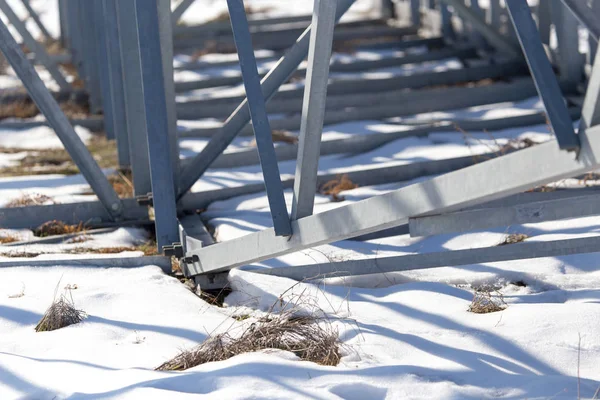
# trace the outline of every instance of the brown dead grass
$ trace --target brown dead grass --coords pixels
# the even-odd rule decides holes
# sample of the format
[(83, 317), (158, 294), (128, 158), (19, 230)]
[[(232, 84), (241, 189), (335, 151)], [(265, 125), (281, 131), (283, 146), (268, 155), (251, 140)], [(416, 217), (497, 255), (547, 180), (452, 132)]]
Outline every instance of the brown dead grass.
[(75, 308), (72, 296), (68, 298), (63, 294), (58, 300), (54, 300), (52, 304), (45, 313), (40, 321), (35, 328), (35, 332), (43, 332), (52, 331), (82, 322), (86, 318), (86, 313), (82, 310)]
[(485, 314), (506, 310), (507, 305), (502, 294), (497, 290), (489, 286), (485, 286), (475, 290), (472, 302), (467, 311), (479, 314)]
[(319, 193), (330, 196), (332, 201), (337, 202), (343, 201), (345, 200), (344, 196), (340, 196), (341, 191), (350, 190), (360, 187), (350, 180), (347, 175), (343, 175), (322, 184), (319, 190)]
[(0, 237), (0, 244), (4, 244), (17, 242), (21, 240), (18, 236), (12, 235), (6, 235), (8, 236), (4, 236)]
[(33, 206), (47, 204), (57, 204), (52, 198), (46, 195), (42, 194), (26, 194), (21, 197), (10, 201), (3, 207), (8, 208), (12, 208), (29, 206)]
[(112, 174), (107, 177), (109, 182), (113, 188), (120, 198), (130, 198), (134, 196), (134, 191), (132, 181), (132, 174), (130, 170), (120, 170)]
[(41, 225), (34, 230), (34, 235), (38, 237), (47, 237), (52, 236), (85, 232), (86, 228), (82, 222), (76, 225), (70, 225), (58, 220), (51, 220)]
[(507, 245), (518, 243), (525, 241), (529, 236), (525, 234), (518, 233), (514, 233), (506, 236), (504, 240), (500, 243), (499, 242), (498, 246), (502, 246)]
[[(292, 144), (297, 144), (298, 142), (298, 137), (294, 135), (289, 131), (283, 130), (272, 130), (272, 139), (274, 143), (277, 142)], [(253, 139), (251, 143), (251, 146), (255, 146), (257, 145), (256, 140), (257, 139)]]
[[(40, 112), (34, 102), (30, 99), (22, 99), (13, 102), (0, 104), (0, 120), (8, 118), (31, 118), (37, 116)], [(68, 118), (86, 118), (89, 114), (89, 106), (70, 101), (65, 101), (58, 104)]]

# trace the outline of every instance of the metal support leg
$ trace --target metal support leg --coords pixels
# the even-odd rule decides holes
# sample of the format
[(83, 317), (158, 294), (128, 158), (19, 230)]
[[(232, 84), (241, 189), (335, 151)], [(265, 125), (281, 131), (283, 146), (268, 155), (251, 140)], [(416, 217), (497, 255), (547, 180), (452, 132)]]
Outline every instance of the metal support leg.
[(59, 40), (63, 48), (70, 48), (71, 45), (69, 28), (70, 22), (68, 16), (68, 0), (59, 0), (59, 14), (60, 36)]
[(196, 0), (182, 0), (176, 7), (172, 12), (171, 17), (172, 25), (176, 25), (182, 16), (187, 10), (194, 2)]
[(36, 41), (31, 35), (22, 21), (18, 17), (6, 1), (7, 0), (0, 0), (0, 8), (4, 13), (12, 25), (17, 31), (22, 38), (25, 44), (35, 55), (35, 59), (44, 66), (61, 89), (67, 91), (72, 88), (60, 71), (57, 64), (49, 57), (43, 46)]
[(486, 18), (486, 22), (494, 29), (498, 32), (500, 32), (501, 20), (500, 18), (502, 10), (501, 7), (500, 0), (489, 0), (489, 7), (487, 10)]
[[(204, 173), (209, 167), (229, 145), (250, 120), (250, 116), (246, 100), (244, 100), (227, 120), (218, 134), (214, 136), (204, 149), (198, 154), (182, 172), (179, 197), (183, 196)], [(293, 73), (306, 56), (308, 52), (310, 27), (309, 26), (298, 39), (292, 48), (283, 56), (272, 70), (262, 79), (261, 86), (263, 94), (266, 101), (270, 100), (277, 90)], [(336, 11), (336, 20), (340, 19), (343, 14), (348, 10), (355, 0), (341, 0)]]
[(265, 101), (261, 90), (260, 79), (258, 72), (243, 0), (227, 0), (234, 38), (238, 54), (255, 135), (273, 223), (275, 235), (280, 236), (290, 236), (292, 232), (286, 205), (276, 156), (272, 139), (272, 134), (266, 110)]
[[(169, 147), (167, 105), (161, 47), (161, 39), (159, 29), (159, 17), (158, 0), (135, 0), (140, 49), (147, 134), (152, 181), (153, 199), (155, 214), (156, 236), (159, 249), (169, 246), (179, 241), (179, 236), (171, 155), (170, 151), (166, 151)], [(122, 1), (135, 1), (133, 0), (118, 0)]]
[(22, 0), (22, 2), (24, 6), (27, 10), (29, 14), (34, 21), (36, 25), (40, 30), (45, 39), (46, 40), (50, 40), (54, 39), (52, 37), (43, 24), (40, 19), (38, 15), (35, 11), (31, 6), (29, 0)]
[(455, 40), (455, 33), (452, 21), (452, 14), (449, 10), (447, 5), (441, 2), (439, 6), (440, 8), (442, 28), (442, 33), (443, 37), (451, 40)]
[(147, 129), (144, 102), (144, 96), (141, 67), (140, 49), (137, 26), (130, 22), (136, 19), (135, 0), (130, 0), (116, 0), (118, 19), (120, 44), (125, 101), (125, 111), (129, 143), (129, 151), (133, 178), (134, 196), (146, 195), (152, 191), (149, 165), (148, 144), (146, 136)]
[(18, 45), (2, 21), (0, 21), (0, 49), (13, 68), (37, 106), (48, 121), (49, 125), (53, 128), (69, 154), (102, 203), (113, 218), (120, 217), (122, 210), (122, 205), (116, 193), (83, 143), (76, 133), (54, 98), (46, 88), (33, 67), (28, 61)]
[[(114, 115), (114, 104), (112, 96), (111, 81), (109, 71), (109, 54), (105, 30), (104, 13), (103, 0), (88, 0), (91, 4), (91, 10), (94, 13), (88, 16), (94, 19), (95, 39), (95, 58), (90, 59), (86, 58), (84, 61), (91, 71), (95, 67), (98, 72), (98, 79), (102, 102), (102, 108), (105, 132), (108, 139), (117, 139), (115, 130)], [(85, 43), (85, 47), (93, 45), (91, 43)]]
[(538, 3), (537, 12), (538, 25), (541, 39), (545, 45), (549, 45), (550, 41), (550, 35), (551, 31), (552, 19), (551, 6), (550, 1), (542, 1)]
[(116, 4), (117, 0), (101, 0), (103, 8), (103, 19), (104, 35), (106, 43), (106, 56), (108, 60), (108, 66), (107, 70), (111, 104), (112, 108), (111, 112), (113, 125), (112, 127), (117, 143), (118, 161), (120, 167), (128, 168), (130, 165), (130, 154), (123, 84), (123, 74), (122, 67)]
[(291, 219), (296, 220), (313, 214), (315, 192), (317, 185), (317, 178), (321, 139), (325, 109), (329, 71), (329, 62), (331, 55), (336, 6), (337, 0), (315, 0), (314, 7), (309, 53), (302, 113), (301, 126), (298, 148)]
[(561, 79), (562, 80), (574, 86), (580, 83), (583, 77), (583, 57), (579, 52), (578, 21), (560, 0), (552, 0), (552, 13), (558, 44), (558, 63)]
[(539, 37), (537, 29), (526, 0), (505, 0), (510, 15), (539, 95), (542, 100), (553, 131), (557, 139), (560, 148), (569, 151), (579, 150), (579, 140), (574, 131), (570, 115), (563, 98), (560, 88), (553, 71), (552, 66), (546, 55), (543, 45)]
[(421, 19), (420, 12), (420, 0), (410, 0), (411, 21), (412, 25), (416, 26), (416, 27), (420, 26)]
[[(78, 17), (78, 24), (81, 36), (79, 41), (80, 55), (80, 61), (86, 82), (86, 86), (90, 95), (90, 104), (92, 113), (98, 113), (102, 111), (102, 98), (103, 94), (100, 82), (100, 76), (98, 54), (98, 47), (99, 47), (94, 8), (94, 4), (95, 0), (88, 0), (84, 1), (76, 1), (71, 4), (71, 7), (78, 5), (77, 9), (79, 13)], [(111, 130), (107, 130), (107, 137), (112, 140), (115, 136), (110, 136)]]

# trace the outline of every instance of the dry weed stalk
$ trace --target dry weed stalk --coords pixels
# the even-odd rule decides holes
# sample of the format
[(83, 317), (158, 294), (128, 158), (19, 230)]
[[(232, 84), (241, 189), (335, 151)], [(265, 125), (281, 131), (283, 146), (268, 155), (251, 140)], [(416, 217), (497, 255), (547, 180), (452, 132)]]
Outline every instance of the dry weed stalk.
[[(64, 292), (57, 301), (56, 298), (56, 290), (53, 302), (35, 328), (35, 332), (44, 332), (56, 330), (65, 327), (81, 322), (88, 315), (82, 310), (75, 308), (70, 288), (66, 288)], [(68, 298), (66, 295), (67, 291), (70, 295)]]
[(43, 237), (59, 235), (76, 233), (85, 232), (86, 228), (82, 221), (77, 225), (70, 225), (58, 220), (54, 220), (44, 223), (34, 230), (34, 235), (39, 237)]
[(331, 180), (325, 183), (320, 187), (319, 191), (321, 194), (331, 196), (332, 201), (337, 202), (343, 201), (346, 199), (344, 197), (339, 195), (342, 191), (351, 190), (359, 187), (353, 182), (349, 179), (347, 175), (342, 175), (342, 176)]
[(468, 311), (479, 314), (483, 314), (496, 312), (506, 310), (507, 305), (502, 294), (497, 290), (488, 286), (484, 286), (475, 290), (473, 299)]
[(39, 194), (24, 194), (21, 198), (14, 199), (7, 203), (4, 207), (7, 208), (12, 208), (28, 206), (33, 206), (47, 204), (57, 204), (52, 198), (43, 194)]

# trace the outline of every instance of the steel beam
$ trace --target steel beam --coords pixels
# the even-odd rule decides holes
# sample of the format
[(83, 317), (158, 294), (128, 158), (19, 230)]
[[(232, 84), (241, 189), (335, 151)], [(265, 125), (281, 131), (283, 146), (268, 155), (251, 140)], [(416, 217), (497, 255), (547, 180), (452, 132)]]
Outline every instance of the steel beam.
[(296, 220), (311, 215), (313, 211), (320, 152), (321, 138), (323, 127), (329, 70), (329, 61), (331, 56), (333, 32), (335, 24), (335, 15), (337, 0), (315, 0), (308, 60), (308, 65), (303, 102), (293, 195), (291, 214), (291, 219)]
[(122, 205), (117, 195), (100, 168), (71, 125), (54, 98), (47, 89), (32, 65), (27, 61), (25, 56), (3, 22), (0, 25), (0, 49), (25, 87), (31, 97), (59, 138), (67, 151), (97, 196), (110, 213), (112, 217), (116, 218), (120, 216), (122, 211)]
[(583, 81), (583, 67), (584, 57), (579, 51), (579, 44), (578, 21), (560, 0), (549, 0), (551, 4), (552, 19), (554, 23), (558, 47), (557, 48), (558, 55), (557, 60), (558, 67), (560, 72), (561, 80), (569, 83), (574, 87)]
[(163, 55), (161, 47), (161, 34), (159, 25), (159, 0), (128, 0), (135, 1), (140, 52), (148, 146), (149, 150), (149, 158), (152, 182), (152, 199), (155, 211), (156, 235), (159, 251), (178, 242), (179, 236), (175, 197), (175, 190), (173, 164), (171, 157), (169, 133), (169, 120), (168, 115), (165, 82), (165, 72), (163, 68)]
[(468, 21), (473, 27), (475, 29), (480, 32), (485, 39), (498, 50), (507, 54), (513, 57), (518, 57), (519, 53), (517, 48), (506, 38), (485, 22), (485, 21), (476, 10), (471, 9), (464, 4), (464, 0), (440, 0), (443, 2), (453, 7), (453, 8), (458, 15)]
[(50, 58), (44, 47), (33, 38), (27, 29), (25, 23), (21, 21), (7, 2), (6, 0), (0, 0), (0, 8), (12, 25), (17, 31), (23, 40), (25, 44), (35, 55), (36, 60), (46, 68), (54, 80), (62, 90), (69, 90), (72, 88), (59, 69), (57, 64)]
[(250, 269), (255, 273), (289, 278), (301, 281), (305, 280), (386, 273), (417, 270), (442, 267), (473, 265), (496, 262), (552, 257), (557, 257), (577, 254), (596, 253), (600, 247), (600, 236), (583, 238), (538, 242), (526, 242), (503, 246), (427, 253), (410, 255), (374, 258), (328, 263), (266, 269)]
[(22, 3), (45, 39), (46, 40), (50, 40), (54, 39), (52, 37), (40, 19), (38, 15), (34, 9), (32, 8), (29, 0), (21, 0)]
[(600, 195), (590, 195), (580, 197), (545, 201), (523, 204), (514, 206), (493, 208), (485, 208), (440, 215), (411, 218), (409, 224), (412, 237), (481, 230), (486, 229), (506, 226), (583, 217), (595, 215), (600, 215)]
[(194, 2), (196, 0), (181, 0), (177, 5), (173, 11), (172, 10), (171, 17), (172, 25), (175, 26), (178, 22), (182, 16), (187, 10)]
[[(449, 212), (514, 194), (542, 184), (594, 170), (600, 168), (600, 127), (588, 129), (580, 134), (582, 146), (578, 159), (574, 154), (561, 151), (554, 140), (422, 182), (418, 183), (375, 197), (298, 220), (291, 223), (294, 235), (288, 239), (274, 237), (271, 228), (186, 254), (186, 264), (191, 274), (219, 272), (312, 247), (366, 234), (405, 224), (409, 218), (431, 213)], [(502, 170), (502, 174), (494, 173)]]
[(252, 122), (269, 204), (275, 233), (278, 236), (290, 236), (292, 232), (280, 177), (269, 121), (266, 110), (265, 101), (261, 88), (260, 78), (258, 74), (251, 37), (244, 6), (243, 0), (227, 0), (234, 38), (236, 45)]
[[(179, 197), (186, 193), (204, 173), (212, 163), (228, 146), (250, 120), (250, 116), (247, 101), (245, 99), (227, 120), (223, 128), (207, 145), (200, 154), (196, 156), (188, 167), (182, 171)], [(296, 42), (262, 81), (261, 87), (265, 100), (269, 101), (281, 85), (286, 82), (306, 56), (308, 51), (310, 30), (309, 26)], [(347, 11), (355, 0), (341, 0), (336, 13), (336, 21)]]
[(595, 40), (597, 42), (600, 35), (600, 15), (597, 11), (598, 7), (594, 10), (594, 6), (589, 7), (584, 0), (562, 0), (563, 4), (566, 6), (588, 31)]
[(106, 268), (135, 268), (144, 267), (152, 265), (157, 266), (167, 274), (172, 274), (172, 263), (170, 257), (160, 256), (142, 256), (144, 257), (134, 256), (118, 257), (110, 256), (106, 257), (97, 255), (91, 258), (87, 258), (83, 255), (77, 258), (69, 257), (61, 259), (60, 258), (46, 259), (33, 258), (29, 259), (18, 259), (7, 261), (0, 261), (0, 268), (29, 267), (52, 267), (61, 266), (89, 268), (91, 267)]
[(505, 0), (509, 13), (538, 92), (547, 113), (551, 128), (556, 137), (560, 148), (569, 151), (577, 151), (579, 147), (579, 140), (573, 128), (573, 124), (551, 64), (547, 57), (537, 29), (526, 0)]
[[(89, 69), (96, 68), (98, 75), (98, 88), (101, 95), (102, 111), (104, 122), (105, 131), (107, 139), (114, 139), (118, 140), (115, 129), (115, 111), (113, 95), (114, 94), (111, 88), (111, 79), (109, 69), (109, 52), (106, 35), (103, 0), (88, 0), (90, 9), (87, 14), (88, 18), (93, 18), (93, 23), (87, 19), (82, 22), (85, 24), (90, 24), (94, 30), (94, 43), (87, 42), (83, 44), (87, 47), (91, 47), (96, 56), (84, 59), (84, 63)], [(121, 141), (121, 147), (124, 145)], [(120, 143), (117, 143), (118, 148)]]

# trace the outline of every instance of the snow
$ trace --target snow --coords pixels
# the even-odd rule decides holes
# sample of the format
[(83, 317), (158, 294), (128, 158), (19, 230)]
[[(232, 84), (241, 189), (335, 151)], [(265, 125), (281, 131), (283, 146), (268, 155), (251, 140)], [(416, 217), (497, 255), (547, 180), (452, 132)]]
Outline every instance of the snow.
[[(210, 305), (177, 280), (151, 265), (134, 269), (104, 268), (102, 257), (140, 257), (139, 250), (107, 255), (92, 252), (104, 248), (129, 248), (148, 241), (148, 233), (142, 228), (119, 228), (107, 233), (86, 235), (88, 241), (53, 244), (0, 245), (2, 262), (21, 252), (39, 254), (38, 259), (61, 260), (72, 250), (90, 250), (83, 254), (68, 254), (69, 258), (97, 258), (97, 267), (0, 267), (0, 399), (239, 399), (442, 399), (575, 399), (591, 399), (600, 385), (600, 262), (597, 253), (440, 268), (303, 282), (253, 273), (257, 269), (495, 246), (512, 233), (526, 234), (528, 242), (599, 236), (600, 219), (590, 217), (420, 238), (401, 235), (366, 241), (345, 240), (290, 254), (232, 271), (229, 278), (232, 290), (223, 308)], [(228, 331), (234, 334), (260, 317), (271, 307), (281, 308), (280, 295), (287, 302), (302, 296), (304, 312), (321, 313), (339, 333), (343, 357), (339, 366), (326, 367), (300, 360), (290, 352), (268, 351), (240, 355), (225, 361), (206, 364), (181, 372), (157, 372), (154, 368), (212, 335)], [(541, 143), (552, 137), (546, 124), (488, 132), (459, 132), (452, 130), (396, 140), (366, 153), (326, 155), (319, 162), (319, 173), (340, 173), (482, 154), (521, 138)], [(486, 119), (521, 115), (543, 107), (537, 97), (525, 100), (373, 121), (348, 122), (324, 127), (323, 141), (402, 131), (415, 124), (462, 119)], [(200, 216), (214, 229), (216, 241), (228, 241), (272, 226), (266, 194), (262, 192), (214, 202)], [(26, 194), (44, 194), (61, 203), (95, 200), (82, 176), (39, 175), (0, 178), (0, 207)], [(0, 147), (24, 150), (0, 154), (0, 167), (15, 165), (32, 150), (63, 148), (49, 127), (0, 131)], [(36, 333), (34, 328), (54, 298), (64, 293), (89, 315), (82, 323), (51, 332)], [(195, 192), (263, 182), (259, 165), (229, 169), (210, 169), (193, 188)], [(341, 203), (317, 193), (315, 213), (357, 202), (428, 178), (422, 177), (411, 181), (361, 187), (343, 192)], [(379, 78), (463, 67), (459, 61), (452, 59), (354, 74), (331, 74), (336, 78)], [(507, 304), (506, 310), (485, 315), (468, 312), (475, 288), (493, 284)], [(263, 15), (308, 14), (313, 4), (309, 1), (254, 0), (252, 4), (269, 10)], [(225, 10), (225, 1), (197, 1), (182, 17), (185, 24), (203, 23)], [(373, 59), (427, 51), (418, 47), (404, 51), (382, 50), (335, 56), (336, 62)], [(175, 72), (178, 81), (237, 74), (238, 66)], [(243, 94), (242, 85), (178, 94), (178, 101)], [(31, 0), (51, 33), (58, 33), (56, 1)], [(180, 157), (189, 158), (202, 151), (208, 140), (182, 137)], [(36, 239), (30, 230), (0, 229), (0, 238)], [(221, 121), (207, 119), (198, 121), (177, 121), (181, 130), (213, 126)], [(363, 17), (374, 1), (358, 0), (347, 19)], [(250, 149), (252, 137), (239, 137), (226, 149), (230, 152)], [(279, 162), (282, 178), (294, 176), (295, 160)], [(14, 87), (18, 82), (10, 70), (0, 77), (1, 88)], [(199, 61), (211, 63), (235, 59), (235, 55), (205, 55)], [(567, 179), (548, 186), (575, 188), (584, 186), (578, 179)], [(191, 61), (188, 55), (175, 55), (175, 66)], [(9, 0), (20, 16), (26, 15), (19, 1)], [(77, 133), (86, 142), (92, 134), (78, 126)], [(286, 203), (291, 209), (292, 191), (285, 190)], [(273, 65), (274, 59), (260, 62), (262, 69)], [(238, 321), (231, 316), (248, 315), (248, 320)], [(284, 86), (298, 89), (302, 82)], [(41, 78), (52, 83), (45, 71)]]

